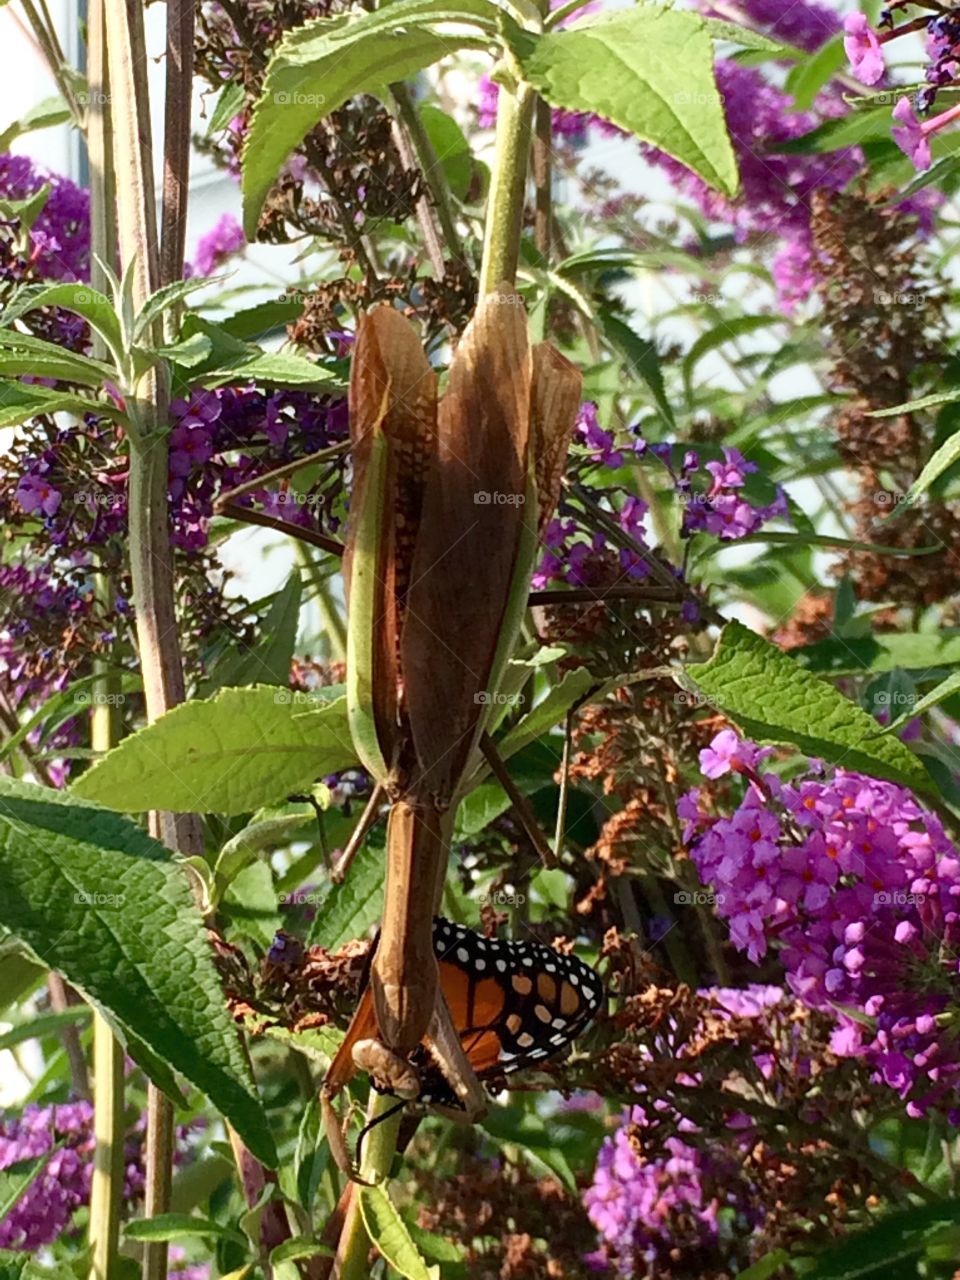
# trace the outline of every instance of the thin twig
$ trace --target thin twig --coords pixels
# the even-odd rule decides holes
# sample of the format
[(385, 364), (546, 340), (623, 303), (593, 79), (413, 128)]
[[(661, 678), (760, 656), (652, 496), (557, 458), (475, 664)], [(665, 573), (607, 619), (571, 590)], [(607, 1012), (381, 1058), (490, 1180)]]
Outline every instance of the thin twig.
[(400, 82), (390, 87), (400, 119), (415, 154), (417, 163), (427, 185), (448, 255), (462, 259), (463, 252), (447, 187), (438, 157), (423, 124), (415, 102), (406, 84)]
[(337, 457), (348, 451), (350, 447), (350, 441), (343, 441), (311, 454), (296, 458), (239, 485), (219, 495), (213, 505), (214, 512), (220, 514), (224, 505), (258, 490), (271, 483), (288, 477), (310, 465), (327, 461)]
[[(67, 1024), (62, 1031), (63, 1044), (68, 1060), (73, 1090), (82, 1098), (90, 1099), (90, 1085), (84, 1053), (80, 1040), (79, 1028), (74, 1024)], [(58, 1013), (64, 1012), (72, 1006), (79, 1002), (58, 973), (50, 972), (47, 978), (47, 987), (51, 1008)]]
[(554, 844), (554, 853), (557, 860), (561, 859), (564, 850), (566, 818), (569, 790), (569, 771), (572, 743), (573, 719), (575, 712), (571, 707), (565, 718), (564, 742), (560, 767), (560, 788)]
[(396, 84), (390, 87), (399, 113), (392, 119), (391, 128), (394, 144), (404, 168), (411, 171), (420, 171), (424, 184), (416, 203), (415, 211), (426, 251), (437, 280), (442, 280), (445, 274), (445, 266), (443, 246), (438, 227), (434, 217), (429, 186), (421, 169), (404, 121), (400, 116), (397, 92), (403, 86)]
[(228, 502), (223, 504), (220, 513), (242, 522), (272, 529), (272, 530), (318, 547), (333, 555), (340, 556), (344, 555), (344, 545), (336, 539), (252, 509)]
[(552, 244), (552, 172), (551, 168), (552, 134), (551, 107), (542, 98), (538, 98), (535, 110), (534, 133), (532, 156), (532, 173), (535, 189), (534, 244), (545, 260), (549, 260)]
[(345, 876), (364, 839), (375, 820), (385, 793), (383, 785), (377, 782), (359, 819), (347, 843), (331, 873), (331, 880), (335, 883), (341, 883)]
[(542, 831), (528, 798), (520, 792), (509, 773), (494, 741), (486, 731), (480, 738), (480, 749), (496, 779), (509, 797), (515, 815), (534, 846), (544, 866), (550, 868), (555, 867), (557, 862), (548, 840)]

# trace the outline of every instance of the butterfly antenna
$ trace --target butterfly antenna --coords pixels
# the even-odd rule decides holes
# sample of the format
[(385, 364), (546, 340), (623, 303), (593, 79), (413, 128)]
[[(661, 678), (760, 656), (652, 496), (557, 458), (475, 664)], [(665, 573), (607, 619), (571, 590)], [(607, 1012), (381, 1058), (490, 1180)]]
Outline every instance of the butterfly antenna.
[(400, 1100), (395, 1106), (377, 1116), (363, 1127), (357, 1138), (355, 1153), (356, 1166), (359, 1170), (362, 1166), (362, 1143), (367, 1134), (379, 1124), (391, 1117), (406, 1106), (406, 1100)]

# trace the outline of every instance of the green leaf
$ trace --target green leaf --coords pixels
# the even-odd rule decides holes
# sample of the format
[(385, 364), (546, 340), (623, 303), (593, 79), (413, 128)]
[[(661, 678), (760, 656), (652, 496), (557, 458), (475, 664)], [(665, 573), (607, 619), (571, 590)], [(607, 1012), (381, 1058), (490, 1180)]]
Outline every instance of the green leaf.
[(338, 375), (318, 362), (291, 352), (255, 353), (250, 357), (216, 368), (197, 377), (196, 382), (206, 387), (214, 387), (233, 380), (239, 375), (259, 384), (286, 387), (294, 386), (329, 391), (341, 390), (345, 384)]
[(744, 1271), (738, 1273), (737, 1280), (768, 1280), (789, 1263), (789, 1255), (784, 1249), (778, 1249), (766, 1255)]
[(0, 1223), (5, 1219), (42, 1171), (47, 1162), (63, 1143), (59, 1143), (39, 1156), (17, 1161), (0, 1171)]
[(298, 1202), (310, 1215), (321, 1180), (329, 1160), (329, 1148), (325, 1140), (320, 1104), (316, 1097), (312, 1097), (304, 1108), (299, 1127), (294, 1157), (294, 1177)]
[(207, 127), (206, 134), (208, 138), (226, 129), (232, 119), (237, 115), (244, 103), (245, 95), (243, 85), (235, 81), (231, 81), (225, 85), (218, 98)]
[(38, 308), (50, 306), (60, 307), (82, 316), (103, 339), (118, 365), (123, 349), (123, 338), (119, 320), (110, 299), (87, 284), (59, 283), (52, 285), (25, 285), (17, 290), (0, 317), (0, 327), (7, 327), (13, 320)]
[(583, 698), (596, 683), (588, 669), (580, 667), (566, 672), (558, 684), (554, 685), (537, 705), (498, 741), (498, 749), (502, 758), (506, 759), (540, 737), (564, 718), (569, 710)]
[(402, 1219), (382, 1186), (357, 1186), (363, 1220), (370, 1238), (389, 1265), (407, 1280), (433, 1280), (434, 1274), (415, 1245)]
[(793, 105), (796, 112), (809, 110), (820, 91), (844, 65), (846, 57), (841, 35), (824, 43), (814, 54), (799, 59), (786, 81), (786, 89), (793, 97)]
[(840, 1244), (821, 1254), (811, 1269), (803, 1271), (804, 1280), (852, 1280), (856, 1277), (874, 1276), (879, 1280), (888, 1275), (894, 1263), (918, 1256), (922, 1251), (931, 1228), (960, 1222), (960, 1200), (948, 1200), (940, 1203), (927, 1204), (887, 1215), (874, 1226), (851, 1235)]
[[(939, 477), (960, 459), (960, 429), (948, 437), (944, 443), (937, 449), (927, 462), (905, 496), (904, 501), (896, 506), (895, 511), (905, 509), (930, 487)], [(960, 401), (960, 388), (950, 395), (950, 402)]]
[(265, 861), (254, 861), (233, 877), (222, 900), (222, 907), (230, 922), (230, 940), (243, 936), (253, 939), (264, 951), (269, 948), (282, 923), (278, 908), (277, 895), (270, 866)]
[(258, 341), (272, 333), (282, 331), (286, 325), (295, 322), (303, 312), (303, 300), (294, 295), (266, 302), (238, 311), (223, 321), (223, 328), (232, 336), (245, 341)]
[(0, 1250), (0, 1280), (22, 1280), (27, 1267), (31, 1265), (31, 1259), (27, 1253), (16, 1251)]
[(960, 634), (947, 632), (892, 633), (847, 639), (832, 638), (792, 650), (791, 657), (814, 674), (838, 676), (886, 672), (898, 667), (911, 672), (931, 673), (940, 668), (947, 668), (960, 663)]
[(758, 50), (779, 58), (792, 55), (800, 56), (803, 52), (758, 32), (719, 18), (706, 17), (703, 20), (713, 39), (726, 41), (750, 49)]
[(213, 670), (210, 682), (203, 692), (210, 693), (225, 686), (241, 686), (249, 684), (278, 685), (286, 688), (290, 678), (290, 668), (296, 642), (302, 596), (301, 576), (298, 570), (293, 570), (284, 586), (275, 596), (269, 611), (260, 628), (263, 638), (252, 648), (242, 650), (238, 646), (228, 651), (225, 659), (220, 661)]
[(247, 813), (309, 787), (318, 777), (355, 765), (356, 759), (347, 724), (345, 698), (339, 698), (307, 714), (300, 714), (309, 696), (264, 685), (246, 689), (222, 689), (212, 699), (187, 701), (127, 738), (76, 781), (73, 793), (126, 813), (157, 809), (175, 812), (215, 812), (228, 815)]
[(78, 417), (88, 413), (121, 421), (125, 421), (125, 414), (114, 402), (106, 399), (96, 400), (73, 392), (56, 390), (40, 385), (4, 382), (0, 386), (0, 427), (17, 426), (38, 415), (60, 412), (68, 412)]
[(910, 710), (904, 713), (891, 722), (883, 731), (887, 734), (898, 731), (906, 723), (919, 716), (960, 690), (960, 672), (954, 672), (923, 697), (916, 699)]
[(900, 416), (906, 413), (911, 413), (948, 403), (953, 403), (960, 400), (960, 388), (956, 386), (884, 409), (871, 411), (867, 416), (874, 418), (883, 418)]
[(858, 111), (837, 119), (828, 121), (803, 136), (782, 142), (771, 150), (779, 154), (808, 154), (829, 152), (845, 148), (860, 146), (871, 140), (888, 140), (890, 127), (890, 109), (888, 105)]
[(727, 132), (721, 97), (715, 84), (712, 40), (703, 19), (694, 13), (646, 4), (584, 21), (571, 28), (538, 36), (516, 29), (514, 49), (526, 78), (551, 105), (569, 110), (597, 113), (685, 164), (715, 188), (733, 196), (739, 184), (736, 162)]
[(133, 328), (133, 340), (138, 340), (147, 332), (155, 320), (173, 307), (178, 305), (194, 292), (209, 286), (211, 277), (198, 277), (173, 281), (157, 290), (149, 297), (135, 317)]
[(129, 1221), (124, 1228), (124, 1234), (129, 1239), (156, 1242), (163, 1242), (189, 1238), (224, 1239), (245, 1247), (247, 1239), (235, 1229), (210, 1219), (181, 1213), (167, 1213), (148, 1218)]
[(51, 184), (46, 183), (28, 198), (16, 200), (8, 199), (0, 200), (0, 212), (4, 218), (18, 221), (22, 230), (30, 230), (45, 207), (51, 191)]
[(687, 667), (684, 674), (709, 701), (756, 740), (792, 744), (807, 754), (853, 770), (891, 780), (925, 793), (934, 789), (923, 763), (898, 739), (881, 737), (875, 720), (830, 684), (817, 678), (777, 647), (734, 621), (725, 626), (713, 656), (707, 662)]
[(744, 315), (727, 320), (722, 320), (696, 340), (684, 360), (682, 368), (684, 381), (688, 397), (692, 394), (691, 381), (693, 371), (697, 363), (704, 355), (729, 341), (758, 330), (783, 323), (783, 316), (757, 315)]
[(676, 425), (672, 407), (667, 396), (656, 345), (651, 341), (642, 338), (626, 323), (606, 307), (600, 307), (597, 316), (605, 339), (627, 362), (630, 373), (644, 381), (652, 393), (655, 405), (669, 428), (675, 431)]
[(131, 1054), (162, 1089), (171, 1088), (171, 1067), (200, 1089), (236, 1128), (253, 1154), (273, 1167), (276, 1153), (259, 1097), (226, 1006), (201, 915), (195, 907), (186, 877), (168, 851), (125, 818), (48, 789), (0, 777), (0, 920), (105, 1013)]
[(0, 133), (0, 152), (9, 151), (12, 143), (24, 134), (41, 129), (60, 126), (71, 121), (72, 112), (63, 98), (58, 96), (48, 98), (35, 105), (20, 119), (12, 123)]
[(352, 862), (342, 883), (336, 884), (328, 880), (314, 891), (316, 896), (315, 913), (309, 936), (310, 945), (319, 945), (334, 951), (347, 941), (364, 936), (380, 918), (382, 911), (385, 868), (385, 851), (379, 841), (368, 838)]
[(257, 816), (223, 846), (217, 859), (214, 870), (215, 878), (214, 907), (231, 880), (256, 859), (261, 851), (268, 849), (279, 843), (286, 843), (294, 833), (315, 820), (315, 813), (310, 805), (290, 806), (288, 811)]
[(333, 1256), (333, 1250), (321, 1243), (302, 1236), (287, 1239), (273, 1249), (270, 1254), (270, 1263), (274, 1267), (284, 1262), (319, 1256)]
[(98, 387), (116, 376), (112, 366), (28, 334), (9, 329), (0, 329), (0, 376), (30, 375)]
[(5, 938), (0, 944), (0, 1011), (4, 1011), (30, 993), (39, 983), (45, 974), (45, 969), (34, 962), (17, 938)]
[(286, 157), (316, 124), (350, 98), (406, 78), (477, 40), (448, 30), (442, 36), (433, 25), (455, 23), (494, 32), (498, 8), (485, 0), (395, 0), (377, 11), (316, 20), (288, 34), (278, 46), (270, 62), (261, 96), (254, 111), (243, 157), (244, 227), (249, 240), (255, 239), (260, 209)]
[(58, 1033), (65, 1027), (88, 1022), (92, 1016), (90, 1008), (85, 1005), (73, 1005), (60, 1012), (39, 1015), (13, 1027), (8, 1031), (0, 1034), (0, 1050), (5, 1050), (31, 1039), (37, 1039)]
[(175, 369), (180, 383), (185, 387), (196, 386), (214, 387), (241, 377), (261, 384), (310, 387), (330, 391), (342, 389), (343, 384), (340, 376), (322, 364), (292, 352), (264, 352), (258, 347), (240, 339), (226, 326), (216, 324), (192, 312), (185, 317), (181, 330), (181, 342), (202, 337), (209, 341), (210, 346), (205, 358), (190, 361), (189, 365)]
[(453, 195), (461, 201), (465, 198), (473, 180), (475, 165), (469, 143), (456, 120), (446, 111), (431, 104), (418, 104), (417, 109), (422, 125), (436, 156), (444, 178)]
[(490, 1109), (482, 1122), (483, 1129), (500, 1144), (519, 1147), (549, 1170), (570, 1192), (575, 1193), (577, 1188), (576, 1178), (565, 1156), (558, 1146), (555, 1135), (541, 1118), (532, 1114), (518, 1114), (514, 1107), (496, 1107)]

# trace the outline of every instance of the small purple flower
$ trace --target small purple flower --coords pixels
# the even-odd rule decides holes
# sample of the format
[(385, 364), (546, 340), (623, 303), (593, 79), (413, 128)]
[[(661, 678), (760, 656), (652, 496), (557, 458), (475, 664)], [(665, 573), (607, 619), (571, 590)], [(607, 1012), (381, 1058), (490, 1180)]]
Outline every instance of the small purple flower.
[(613, 468), (621, 466), (623, 462), (623, 453), (614, 447), (614, 438), (612, 433), (602, 428), (599, 424), (596, 403), (586, 401), (581, 407), (577, 422), (577, 430), (583, 444), (594, 451), (595, 459), (603, 465)]
[(930, 147), (925, 130), (928, 126), (922, 125), (915, 113), (908, 97), (903, 96), (898, 101), (892, 113), (899, 126), (892, 129), (892, 136), (899, 147), (913, 162), (918, 171), (929, 169), (932, 160)]
[(61, 493), (41, 476), (30, 473), (21, 478), (16, 491), (16, 498), (24, 512), (28, 514), (40, 512), (49, 517), (54, 516), (59, 509), (62, 499)]
[(858, 11), (846, 15), (843, 22), (844, 36), (844, 49), (854, 73), (863, 84), (872, 85), (880, 81), (884, 74), (885, 68), (882, 48), (877, 36), (870, 26), (866, 16)]
[(716, 779), (734, 770), (738, 770), (741, 764), (746, 762), (740, 739), (733, 729), (725, 729), (716, 735), (708, 748), (701, 750), (699, 756), (701, 771), (707, 779)]

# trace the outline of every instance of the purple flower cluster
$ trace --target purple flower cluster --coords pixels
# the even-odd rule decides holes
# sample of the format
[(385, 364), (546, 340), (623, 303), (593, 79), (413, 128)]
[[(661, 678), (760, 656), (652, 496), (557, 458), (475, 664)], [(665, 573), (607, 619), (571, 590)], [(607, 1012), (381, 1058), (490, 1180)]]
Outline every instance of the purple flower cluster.
[(599, 1154), (592, 1184), (583, 1197), (589, 1218), (602, 1237), (605, 1248), (587, 1259), (603, 1269), (613, 1255), (622, 1273), (656, 1275), (656, 1268), (683, 1239), (684, 1248), (704, 1248), (718, 1238), (719, 1180), (707, 1154), (677, 1137), (666, 1138), (659, 1158), (645, 1159), (639, 1155), (629, 1125), (642, 1127), (647, 1121), (645, 1109), (638, 1106), (628, 1109), (622, 1127), (604, 1141)]
[[(789, 512), (785, 492), (777, 485), (776, 495), (771, 503), (754, 507), (745, 497), (743, 491), (748, 475), (758, 472), (756, 464), (750, 462), (735, 447), (722, 447), (722, 460), (707, 461), (702, 468), (698, 454), (692, 450), (685, 452), (679, 472), (675, 472), (671, 466), (669, 449), (660, 449), (654, 446), (660, 459), (671, 472), (678, 496), (684, 507), (681, 530), (682, 536), (688, 537), (698, 532), (705, 532), (723, 540), (734, 540), (756, 532), (770, 519), (789, 517)], [(693, 476), (703, 472), (710, 476), (706, 486), (698, 489), (693, 486)]]
[(66, 178), (38, 169), (29, 158), (2, 152), (0, 156), (0, 200), (21, 201), (34, 196), (45, 186), (50, 186), (46, 201), (28, 234), (32, 249), (27, 263), (2, 263), (0, 279), (18, 279), (29, 271), (37, 277), (51, 280), (80, 281), (88, 279), (90, 246), (89, 233), (89, 194)]
[(897, 28), (894, 19), (897, 4), (886, 6), (881, 12), (878, 32), (872, 28), (866, 15), (859, 12), (849, 13), (844, 20), (844, 48), (854, 74), (866, 85), (874, 85), (882, 81), (886, 73), (883, 45), (904, 35), (911, 35), (919, 26), (925, 28), (928, 64), (925, 70), (926, 84), (915, 93), (913, 103), (907, 95), (899, 98), (892, 113), (895, 125), (892, 129), (893, 139), (920, 171), (929, 168), (932, 162), (931, 137), (960, 118), (960, 106), (956, 105), (929, 119), (921, 120), (931, 109), (941, 88), (955, 85), (960, 75), (960, 13), (921, 1), (914, 7), (930, 9), (930, 18), (912, 18)]
[(193, 262), (185, 264), (184, 275), (188, 278), (197, 276), (201, 277), (213, 275), (228, 259), (242, 252), (246, 246), (246, 241), (242, 227), (233, 215), (225, 212), (211, 230), (201, 237), (198, 242)]
[[(251, 386), (198, 390), (171, 404), (169, 490), (173, 543), (188, 551), (205, 547), (216, 496), (294, 458), (345, 440), (347, 432), (346, 401), (303, 391), (266, 391)], [(87, 424), (60, 433), (25, 464), (16, 491), (16, 500), (23, 513), (41, 516), (54, 543), (60, 546), (79, 535), (87, 548), (123, 532), (126, 526), (126, 467), (113, 464), (116, 442), (115, 428)], [(283, 487), (278, 491), (259, 490), (242, 500), (247, 506), (255, 502), (293, 524), (311, 525), (320, 518), (331, 531), (337, 530), (338, 518), (323, 502), (297, 503), (296, 496)], [(82, 441), (87, 450), (95, 436), (104, 464), (77, 480), (74, 467), (66, 465), (74, 442)]]
[(879, 1081), (896, 1090), (914, 1116), (936, 1105), (959, 1121), (960, 1044), (951, 1030), (960, 1014), (956, 993), (960, 957), (960, 855), (935, 815), (921, 808), (911, 793), (895, 784), (845, 770), (811, 771), (788, 782), (761, 770), (767, 752), (725, 729), (701, 755), (701, 771), (712, 780), (735, 772), (748, 779), (743, 799), (730, 818), (706, 813), (699, 788), (683, 798), (680, 808), (691, 856), (703, 881), (714, 886), (718, 913), (727, 923), (732, 943), (757, 963), (775, 943), (790, 987), (809, 1006), (835, 1014), (837, 1028), (831, 1045), (836, 1053), (863, 1056)]
[[(88, 1201), (92, 1176), (92, 1155), (95, 1144), (93, 1133), (93, 1107), (87, 1102), (82, 1101), (54, 1106), (29, 1105), (17, 1116), (0, 1118), (0, 1170), (6, 1170), (16, 1163), (51, 1154), (40, 1172), (0, 1224), (0, 1248), (33, 1252), (61, 1236), (69, 1227), (75, 1210)], [(128, 1146), (123, 1195), (130, 1201), (143, 1193), (143, 1176), (137, 1139)]]
[[(678, 470), (671, 464), (674, 447), (668, 443), (648, 443), (636, 429), (630, 442), (621, 446), (612, 432), (600, 425), (596, 404), (590, 401), (581, 406), (574, 440), (585, 448), (588, 461), (616, 471), (629, 459), (655, 458), (666, 469), (683, 510), (681, 533), (685, 538), (702, 531), (724, 540), (733, 540), (755, 532), (769, 519), (789, 516), (785, 493), (778, 487), (773, 502), (755, 507), (742, 492), (748, 475), (758, 470), (736, 448), (724, 447), (721, 459), (702, 462), (694, 450), (685, 450)], [(574, 586), (592, 586), (596, 558), (608, 548), (608, 539), (602, 531), (589, 531), (575, 518), (562, 512), (548, 524), (543, 536), (545, 551), (532, 581), (536, 590), (553, 581), (563, 581)], [(626, 579), (637, 580), (647, 577), (650, 568), (643, 552), (650, 548), (646, 519), (649, 507), (641, 498), (627, 490), (611, 515), (631, 544), (617, 550), (618, 566)]]
[[(606, 1269), (612, 1261), (622, 1275), (676, 1274), (668, 1264), (688, 1255), (702, 1262), (705, 1254), (722, 1246), (723, 1219), (734, 1220), (739, 1235), (747, 1235), (763, 1221), (752, 1185), (743, 1173), (738, 1152), (749, 1149), (755, 1140), (755, 1124), (741, 1111), (726, 1112), (719, 1135), (706, 1140), (700, 1127), (667, 1099), (627, 1108), (615, 1133), (604, 1141), (598, 1156), (592, 1184), (583, 1197), (589, 1218), (601, 1235), (601, 1249), (587, 1259), (598, 1269)], [(762, 1019), (784, 1002), (785, 994), (781, 987), (752, 984), (745, 988), (713, 988), (702, 991), (712, 1018)], [(776, 1089), (767, 1055), (756, 1052), (753, 1060), (761, 1078)], [(694, 1091), (701, 1082), (699, 1074), (681, 1074), (678, 1083)]]
[[(813, 53), (840, 30), (840, 20), (834, 11), (811, 0), (742, 0), (738, 7), (742, 15), (739, 19), (744, 25), (758, 29), (770, 37)], [(721, 13), (704, 4), (704, 11), (729, 20), (732, 15), (728, 6)]]
[(772, 266), (782, 308), (787, 311), (811, 292), (815, 281), (809, 268), (811, 199), (815, 190), (841, 191), (859, 170), (863, 160), (858, 148), (848, 148), (825, 155), (812, 154), (796, 155), (777, 153), (781, 145), (812, 130), (818, 123), (843, 114), (846, 108), (840, 96), (827, 92), (820, 95), (813, 111), (794, 112), (790, 96), (767, 81), (759, 70), (721, 59), (716, 66), (716, 77), (741, 178), (741, 192), (734, 201), (710, 188), (702, 179), (680, 163), (656, 148), (644, 147), (647, 157), (667, 172), (677, 190), (694, 199), (705, 215), (714, 221), (731, 224), (739, 241), (754, 233), (774, 234), (785, 242)]

